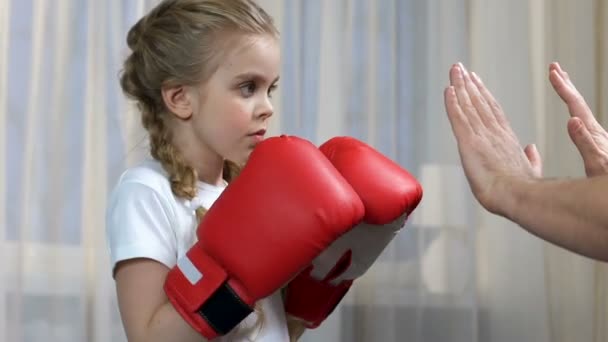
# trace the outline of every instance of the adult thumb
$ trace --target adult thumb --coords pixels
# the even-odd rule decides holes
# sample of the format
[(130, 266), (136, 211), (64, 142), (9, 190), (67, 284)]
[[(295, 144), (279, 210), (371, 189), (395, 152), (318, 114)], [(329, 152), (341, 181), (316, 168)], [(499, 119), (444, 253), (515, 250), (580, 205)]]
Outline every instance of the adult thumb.
[(567, 126), (569, 135), (573, 143), (574, 143), (582, 157), (586, 161), (598, 152), (598, 148), (593, 139), (589, 131), (580, 118), (576, 117), (573, 117), (568, 120)]

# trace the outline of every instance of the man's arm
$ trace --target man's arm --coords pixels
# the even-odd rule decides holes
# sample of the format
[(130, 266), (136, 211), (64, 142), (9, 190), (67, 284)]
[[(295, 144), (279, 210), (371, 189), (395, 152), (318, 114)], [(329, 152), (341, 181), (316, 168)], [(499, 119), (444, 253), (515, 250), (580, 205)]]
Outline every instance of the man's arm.
[(518, 224), (531, 233), (543, 239), (574, 252), (585, 256), (603, 261), (608, 261), (608, 175), (589, 178), (565, 180), (533, 180), (529, 181), (513, 178), (501, 183), (502, 193), (506, 197), (497, 213)]
[[(457, 143), (465, 174), (475, 197), (484, 208), (491, 212), (508, 218), (537, 236), (576, 253), (608, 262), (608, 176), (600, 175), (588, 179), (572, 180), (542, 180), (542, 164), (540, 155), (532, 144), (522, 148), (500, 105), (476, 74), (468, 72), (460, 63), (450, 69), (450, 86), (446, 88), (444, 95), (446, 109)], [(571, 88), (564, 88), (555, 75), (557, 71), (553, 70), (553, 84), (572, 110), (577, 109), (573, 119), (575, 123), (587, 118), (575, 106), (576, 97), (565, 95), (577, 95)], [(601, 173), (600, 164), (596, 163), (599, 159), (590, 154), (586, 168), (596, 174)]]

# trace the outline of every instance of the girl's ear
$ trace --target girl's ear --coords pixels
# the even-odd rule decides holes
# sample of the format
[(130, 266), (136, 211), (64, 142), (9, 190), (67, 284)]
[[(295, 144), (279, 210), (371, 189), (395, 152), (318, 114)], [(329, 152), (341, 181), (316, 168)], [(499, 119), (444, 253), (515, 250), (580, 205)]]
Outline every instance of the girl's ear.
[(179, 118), (185, 120), (189, 119), (193, 113), (193, 99), (187, 87), (182, 85), (177, 86), (169, 87), (163, 87), (161, 91), (164, 103), (168, 110)]

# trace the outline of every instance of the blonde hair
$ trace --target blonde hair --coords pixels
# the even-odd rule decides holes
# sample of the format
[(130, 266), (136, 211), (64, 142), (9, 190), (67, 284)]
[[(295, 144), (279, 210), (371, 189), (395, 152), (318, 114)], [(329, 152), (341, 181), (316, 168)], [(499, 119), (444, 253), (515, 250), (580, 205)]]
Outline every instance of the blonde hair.
[[(161, 88), (182, 85), (195, 85), (207, 81), (219, 65), (222, 58), (222, 49), (217, 47), (226, 32), (246, 35), (265, 34), (277, 37), (279, 34), (270, 16), (252, 0), (163, 0), (128, 31), (127, 40), (131, 53), (125, 60), (120, 80), (121, 87), (127, 96), (136, 101), (141, 114), (142, 123), (149, 135), (151, 156), (160, 162), (168, 175), (172, 191), (178, 198), (191, 199), (196, 196), (198, 175), (195, 169), (186, 163), (180, 152), (172, 143), (172, 133), (167, 124), (170, 115), (161, 95)], [(229, 182), (239, 175), (240, 167), (233, 162), (225, 161), (223, 178)], [(295, 342), (301, 334), (290, 322), (290, 339)], [(201, 207), (196, 210), (196, 215), (199, 222), (207, 209)], [(256, 307), (259, 317), (258, 322), (254, 328), (260, 327), (263, 322), (262, 312)]]

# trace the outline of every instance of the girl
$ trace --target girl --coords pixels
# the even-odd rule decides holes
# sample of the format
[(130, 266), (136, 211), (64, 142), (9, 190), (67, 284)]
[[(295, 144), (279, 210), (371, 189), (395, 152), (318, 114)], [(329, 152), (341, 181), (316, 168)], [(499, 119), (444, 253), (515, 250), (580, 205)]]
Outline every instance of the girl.
[[(107, 211), (107, 234), (121, 317), (129, 341), (205, 341), (181, 317), (170, 304), (163, 290), (163, 284), (168, 272), (195, 242), (195, 230), (201, 218), (246, 161), (254, 146), (263, 139), (269, 118), (274, 114), (270, 99), (279, 77), (280, 53), (277, 30), (268, 14), (250, 0), (166, 0), (159, 4), (133, 26), (127, 35), (127, 42), (132, 52), (125, 62), (120, 82), (125, 94), (136, 101), (141, 112), (143, 125), (149, 134), (151, 159), (123, 173), (110, 196)], [(234, 330), (219, 340), (228, 341), (295, 341), (304, 330), (297, 322), (288, 326), (280, 293), (276, 293), (258, 302), (256, 310)]]

